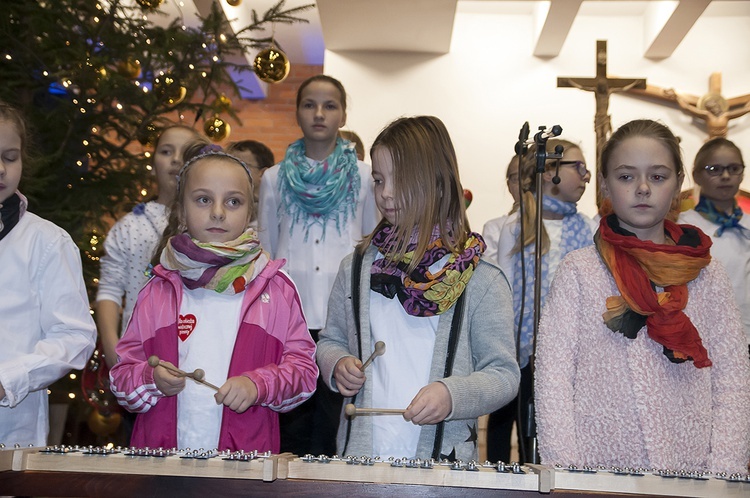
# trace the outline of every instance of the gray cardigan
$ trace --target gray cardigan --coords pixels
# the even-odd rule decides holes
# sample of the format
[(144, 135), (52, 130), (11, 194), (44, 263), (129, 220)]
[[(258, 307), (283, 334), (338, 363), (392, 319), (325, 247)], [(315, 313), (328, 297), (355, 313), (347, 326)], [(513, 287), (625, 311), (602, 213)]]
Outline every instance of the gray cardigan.
[[(440, 316), (430, 372), (430, 382), (440, 381), (448, 388), (452, 399), (452, 410), (445, 423), (441, 456), (466, 461), (477, 458), (477, 418), (509, 403), (517, 394), (520, 373), (516, 358), (513, 330), (512, 292), (502, 270), (481, 259), (467, 286), (461, 328), (457, 345), (452, 376), (444, 378), (444, 374), (450, 331), (455, 305)], [(351, 276), (353, 255), (349, 254), (341, 263), (329, 300), (327, 322), (318, 342), (317, 357), (322, 377), (331, 389), (338, 392), (333, 375), (335, 364), (345, 356), (358, 356), (358, 343), (351, 298)], [(370, 270), (377, 251), (373, 245), (364, 253), (360, 285), (360, 316), (363, 356), (369, 356), (371, 340), (369, 305), (370, 287)], [(373, 456), (372, 416), (360, 416), (351, 419), (351, 429), (346, 455)], [(431, 458), (437, 425), (424, 425), (421, 430), (416, 458)], [(356, 398), (356, 406), (371, 407), (372, 393), (370, 383), (366, 382)], [(348, 420), (342, 413), (337, 442), (339, 454), (344, 452)]]

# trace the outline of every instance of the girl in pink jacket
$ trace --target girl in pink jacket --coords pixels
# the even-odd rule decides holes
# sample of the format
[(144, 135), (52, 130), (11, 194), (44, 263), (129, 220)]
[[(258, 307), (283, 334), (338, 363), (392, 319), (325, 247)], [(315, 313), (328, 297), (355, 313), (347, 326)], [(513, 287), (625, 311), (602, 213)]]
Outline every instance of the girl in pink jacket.
[[(138, 414), (131, 441), (134, 446), (279, 452), (278, 412), (289, 411), (314, 393), (318, 370), (314, 360), (316, 347), (310, 337), (294, 283), (280, 270), (285, 261), (273, 261), (260, 246), (255, 230), (248, 227), (254, 210), (252, 178), (246, 165), (237, 158), (217, 150), (207, 150), (186, 162), (178, 177), (178, 193), (163, 240), (160, 262), (153, 270), (153, 277), (140, 293), (132, 317), (117, 348), (118, 362), (110, 371), (111, 387), (121, 405)], [(202, 368), (207, 382), (220, 387), (216, 391), (179, 373), (175, 368), (189, 373)], [(153, 355), (161, 361), (155, 368), (148, 363)]]

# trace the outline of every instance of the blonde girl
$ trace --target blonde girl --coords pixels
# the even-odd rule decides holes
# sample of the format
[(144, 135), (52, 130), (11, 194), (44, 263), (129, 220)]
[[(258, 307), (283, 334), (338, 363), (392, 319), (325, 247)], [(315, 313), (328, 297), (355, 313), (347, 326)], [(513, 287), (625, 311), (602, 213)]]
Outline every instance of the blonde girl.
[[(372, 147), (376, 203), (383, 217), (375, 231), (342, 263), (330, 298), (326, 328), (321, 333), (317, 357), (325, 383), (360, 407), (405, 408), (403, 416), (357, 417), (342, 421), (338, 437), (338, 454), (430, 458), (471, 459), (477, 457), (476, 418), (505, 404), (515, 396), (519, 377), (512, 337), (511, 291), (501, 271), (480, 258), (486, 246), (479, 234), (471, 232), (466, 216), (455, 152), (447, 130), (438, 117), (422, 116), (395, 120), (379, 134)], [(362, 361), (380, 340), (386, 343), (386, 353), (361, 372)]]
[[(284, 261), (272, 261), (260, 245), (254, 228), (250, 227), (254, 206), (251, 171), (240, 159), (210, 147), (184, 164), (179, 175), (178, 192), (164, 236), (165, 243), (160, 262), (153, 270), (153, 276), (140, 294), (127, 330), (116, 348), (120, 361), (110, 371), (111, 388), (123, 407), (138, 414), (130, 443), (136, 446), (279, 452), (278, 412), (288, 411), (308, 398), (314, 390), (318, 371), (314, 361), (315, 346), (309, 335), (296, 289), (289, 277), (281, 271)], [(217, 392), (173, 372), (169, 366), (190, 372), (200, 368), (205, 371), (205, 379), (221, 388)], [(154, 367), (147, 361), (153, 354), (165, 363)]]

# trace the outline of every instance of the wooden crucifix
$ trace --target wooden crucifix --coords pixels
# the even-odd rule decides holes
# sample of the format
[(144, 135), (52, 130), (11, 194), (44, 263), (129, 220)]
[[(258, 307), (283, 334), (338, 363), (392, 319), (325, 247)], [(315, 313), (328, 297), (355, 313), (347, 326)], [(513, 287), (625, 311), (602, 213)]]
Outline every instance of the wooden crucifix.
[[(596, 47), (596, 77), (592, 78), (578, 77), (558, 77), (557, 87), (572, 87), (587, 91), (594, 92), (596, 100), (596, 112), (594, 122), (596, 137), (596, 171), (598, 174), (601, 151), (611, 132), (611, 119), (608, 113), (609, 97), (611, 93), (622, 92), (635, 88), (646, 89), (646, 78), (608, 78), (607, 73), (607, 40), (598, 40)], [(599, 178), (597, 173), (596, 186), (596, 193), (597, 203), (600, 203), (600, 191)]]
[(649, 97), (662, 101), (676, 104), (685, 112), (700, 121), (704, 121), (705, 127), (708, 134), (708, 140), (719, 137), (726, 138), (729, 126), (729, 121), (750, 112), (750, 94), (727, 99), (722, 96), (722, 73), (715, 72), (709, 76), (709, 89), (708, 93), (700, 97), (684, 93), (677, 93), (673, 88), (663, 88), (648, 84), (645, 89), (629, 89), (628, 93)]

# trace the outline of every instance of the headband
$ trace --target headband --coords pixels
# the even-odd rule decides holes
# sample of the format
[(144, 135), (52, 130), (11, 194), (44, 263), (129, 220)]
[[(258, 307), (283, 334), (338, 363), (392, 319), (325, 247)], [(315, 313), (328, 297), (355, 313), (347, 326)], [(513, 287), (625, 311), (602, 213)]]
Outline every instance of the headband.
[(237, 157), (227, 153), (219, 145), (211, 144), (201, 148), (198, 155), (196, 155), (185, 163), (180, 170), (177, 177), (178, 182), (177, 189), (180, 193), (182, 181), (186, 172), (192, 164), (202, 159), (210, 157), (225, 157), (230, 159), (241, 165), (246, 172), (250, 181), (251, 187), (254, 187), (250, 169), (245, 162)]

